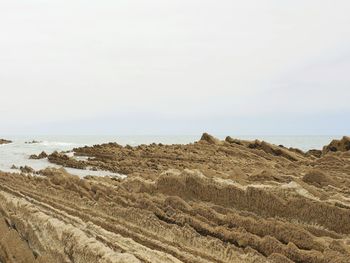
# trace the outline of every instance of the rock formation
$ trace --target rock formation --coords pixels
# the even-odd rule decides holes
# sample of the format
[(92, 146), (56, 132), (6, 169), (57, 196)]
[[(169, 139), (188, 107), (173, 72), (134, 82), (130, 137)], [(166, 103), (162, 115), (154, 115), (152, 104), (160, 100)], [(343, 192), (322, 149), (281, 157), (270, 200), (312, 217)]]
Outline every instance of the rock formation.
[(46, 152), (42, 151), (39, 155), (35, 155), (37, 154), (30, 155), (29, 159), (43, 159), (48, 157), (48, 156)]
[(235, 262), (350, 262), (350, 152), (340, 150), (316, 156), (297, 150), (258, 141), (245, 141), (229, 138), (221, 141), (206, 133), (199, 142), (183, 145), (150, 144), (133, 147), (111, 143), (73, 149), (76, 155), (90, 157), (82, 162), (61, 153), (54, 152), (48, 158), (51, 162), (69, 167), (83, 168), (91, 167), (124, 173), (129, 176), (125, 179), (89, 176), (85, 178), (70, 175), (63, 169), (49, 168), (36, 172), (37, 176), (30, 174), (0, 173), (0, 259), (1, 263), (14, 262), (128, 262)]
[(3, 144), (7, 144), (12, 143), (12, 141), (4, 139), (0, 139), (0, 145)]
[(350, 151), (350, 137), (346, 136), (345, 136), (340, 140), (334, 140), (328, 145), (323, 148), (323, 154), (325, 154), (329, 152), (335, 152), (342, 151), (340, 152)]

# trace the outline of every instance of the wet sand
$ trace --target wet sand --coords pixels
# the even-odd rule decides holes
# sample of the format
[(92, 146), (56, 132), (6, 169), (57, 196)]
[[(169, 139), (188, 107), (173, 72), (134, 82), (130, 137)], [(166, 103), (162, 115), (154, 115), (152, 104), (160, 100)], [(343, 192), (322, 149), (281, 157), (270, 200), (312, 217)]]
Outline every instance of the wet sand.
[(321, 150), (303, 151), (258, 141), (244, 141), (231, 138), (221, 141), (205, 133), (200, 141), (185, 145), (168, 145), (156, 144), (125, 147), (112, 143), (74, 149), (75, 155), (86, 158), (75, 158), (58, 152), (47, 155), (50, 162), (72, 168), (87, 169), (99, 169), (127, 175), (127, 179), (90, 176), (83, 179), (69, 174), (61, 169), (44, 169), (34, 176), (30, 174), (0, 173), (0, 262), (210, 262), (350, 262), (350, 139), (345, 137), (341, 140), (332, 142)]

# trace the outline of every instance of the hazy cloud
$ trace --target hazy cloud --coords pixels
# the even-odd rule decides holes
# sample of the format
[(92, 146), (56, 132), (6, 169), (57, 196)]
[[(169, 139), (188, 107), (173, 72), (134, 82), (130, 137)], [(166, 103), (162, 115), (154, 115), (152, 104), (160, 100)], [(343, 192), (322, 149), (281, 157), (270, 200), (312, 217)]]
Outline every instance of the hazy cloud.
[[(174, 131), (181, 133), (195, 133), (205, 130), (227, 133), (338, 133), (349, 133), (350, 124), (343, 123), (343, 117), (350, 113), (350, 30), (349, 1), (327, 1), (323, 0), (297, 1), (198, 1), (124, 0), (120, 1), (36, 0), (0, 0), (0, 133), (131, 133), (167, 133)], [(287, 126), (296, 120), (299, 125)], [(328, 126), (332, 119), (332, 123), (332, 130)]]

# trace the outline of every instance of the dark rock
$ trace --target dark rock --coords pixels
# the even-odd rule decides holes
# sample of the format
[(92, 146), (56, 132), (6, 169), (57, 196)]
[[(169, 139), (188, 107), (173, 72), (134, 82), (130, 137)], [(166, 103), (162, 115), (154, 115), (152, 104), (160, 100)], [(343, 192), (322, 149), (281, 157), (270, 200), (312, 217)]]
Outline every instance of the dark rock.
[(32, 141), (25, 142), (25, 144), (34, 144), (41, 143), (41, 141), (32, 140)]
[(20, 169), (22, 173), (29, 173), (34, 174), (35, 172), (36, 171), (32, 168), (26, 165), (27, 166), (22, 167), (22, 166), (18, 169)]
[(0, 139), (0, 145), (3, 144), (7, 144), (12, 143), (12, 141), (4, 139)]
[(49, 156), (45, 153), (47, 152), (42, 151), (44, 152), (42, 152), (38, 155), (32, 154), (34, 155), (30, 155), (29, 159), (43, 159), (48, 157)]

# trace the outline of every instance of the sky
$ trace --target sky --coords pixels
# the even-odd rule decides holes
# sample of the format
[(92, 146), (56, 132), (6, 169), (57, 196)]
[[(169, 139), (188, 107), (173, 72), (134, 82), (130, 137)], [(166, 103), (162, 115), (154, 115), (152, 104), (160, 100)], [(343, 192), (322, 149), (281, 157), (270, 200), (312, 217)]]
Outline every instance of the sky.
[(350, 134), (350, 0), (298, 0), (292, 1), (264, 0), (235, 1), (181, 0), (174, 1), (154, 0), (103, 0), (0, 0), (0, 134), (58, 134), (168, 135), (199, 134), (205, 131), (215, 134), (316, 135)]

